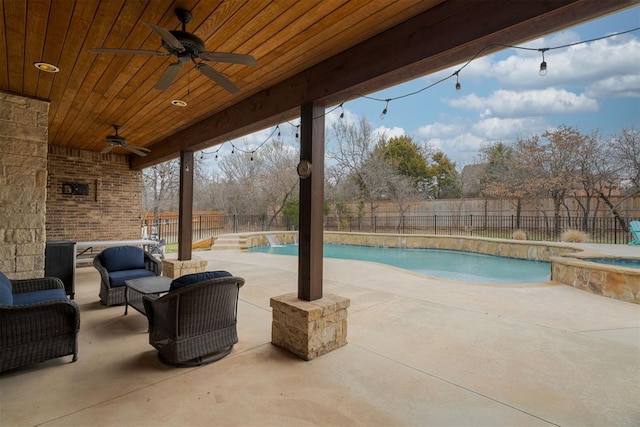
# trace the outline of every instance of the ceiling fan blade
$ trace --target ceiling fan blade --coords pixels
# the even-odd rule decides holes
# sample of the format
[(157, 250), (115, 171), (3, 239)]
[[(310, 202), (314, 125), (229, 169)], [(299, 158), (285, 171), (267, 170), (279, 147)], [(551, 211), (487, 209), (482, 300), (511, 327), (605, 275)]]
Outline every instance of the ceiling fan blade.
[(200, 63), (195, 66), (200, 72), (231, 93), (237, 93), (240, 89), (233, 83), (224, 76), (216, 71), (208, 65), (203, 63)]
[(142, 54), (158, 56), (166, 56), (170, 55), (169, 53), (157, 51), (140, 50), (132, 49), (117, 49), (99, 48), (94, 49), (89, 49), (89, 53), (100, 54)]
[(131, 147), (137, 150), (143, 151), (148, 153), (152, 151), (151, 150), (145, 147), (136, 146), (127, 144), (126, 147)]
[(230, 53), (214, 52), (210, 52), (206, 51), (201, 53), (200, 53), (199, 57), (204, 60), (209, 61), (221, 62), (239, 64), (251, 66), (259, 66), (258, 61), (254, 57), (250, 55)]
[(136, 147), (128, 145), (123, 145), (122, 148), (123, 148), (138, 155), (143, 157), (147, 155), (147, 153), (143, 151), (142, 151)]
[(106, 154), (110, 152), (114, 147), (113, 145), (110, 145), (108, 146), (104, 149), (102, 150), (100, 154)]
[(163, 74), (156, 84), (155, 88), (159, 90), (164, 90), (170, 87), (177, 75), (182, 65), (179, 61), (178, 63), (173, 63), (168, 66)]
[(162, 38), (165, 43), (175, 50), (180, 52), (184, 52), (185, 48), (176, 37), (167, 30), (157, 25), (150, 23), (144, 22), (145, 25), (152, 30)]

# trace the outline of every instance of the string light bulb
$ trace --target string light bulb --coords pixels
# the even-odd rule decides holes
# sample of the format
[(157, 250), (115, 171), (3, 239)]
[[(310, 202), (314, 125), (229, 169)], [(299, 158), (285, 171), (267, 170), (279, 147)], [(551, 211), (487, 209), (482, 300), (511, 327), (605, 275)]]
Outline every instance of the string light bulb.
[(299, 140), (299, 129), (300, 125), (298, 125), (296, 126), (295, 141), (298, 142)]
[(456, 91), (460, 91), (461, 89), (461, 84), (459, 82), (459, 71), (456, 71), (455, 74), (456, 78), (456, 82), (455, 87)]
[(255, 160), (254, 159), (254, 155), (253, 157), (254, 152), (252, 150), (250, 160), (251, 161)]
[(342, 102), (339, 106), (341, 109), (341, 113), (339, 118), (342, 119), (344, 118), (344, 110)]
[(384, 119), (388, 111), (389, 99), (388, 100), (387, 98), (385, 107), (380, 115), (380, 119)]
[(547, 74), (547, 64), (545, 60), (544, 53), (544, 52), (548, 50), (548, 48), (542, 48), (544, 49), (539, 49), (542, 55), (542, 62), (540, 63), (539, 74), (541, 76), (546, 76)]

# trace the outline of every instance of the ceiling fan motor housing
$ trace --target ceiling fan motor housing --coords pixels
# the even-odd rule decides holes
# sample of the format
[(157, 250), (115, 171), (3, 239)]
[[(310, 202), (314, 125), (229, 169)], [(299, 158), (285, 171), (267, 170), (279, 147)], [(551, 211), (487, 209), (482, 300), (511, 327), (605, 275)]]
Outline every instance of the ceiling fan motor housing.
[[(184, 47), (192, 56), (197, 57), (201, 53), (205, 51), (205, 45), (203, 41), (198, 37), (191, 33), (183, 31), (176, 30), (172, 30), (168, 32), (170, 32)], [(164, 40), (161, 45), (170, 53), (179, 56), (184, 54), (186, 52), (181, 52), (168, 45)]]
[(118, 135), (108, 135), (106, 138), (107, 142), (118, 145), (122, 145), (126, 143), (126, 138), (123, 137)]

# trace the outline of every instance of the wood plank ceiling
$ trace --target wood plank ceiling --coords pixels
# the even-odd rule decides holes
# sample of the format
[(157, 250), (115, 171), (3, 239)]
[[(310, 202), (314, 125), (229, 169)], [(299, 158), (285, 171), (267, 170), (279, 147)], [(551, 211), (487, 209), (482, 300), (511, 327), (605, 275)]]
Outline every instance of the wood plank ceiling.
[[(322, 99), (324, 103), (337, 102), (353, 87), (363, 94), (463, 61), (489, 42), (515, 43), (633, 5), (634, 1), (603, 2), (598, 0), (529, 1), (516, 8), (507, 1), (381, 0), (176, 0), (3, 0), (0, 9), (0, 90), (51, 101), (49, 116), (49, 144), (98, 152), (106, 147), (105, 136), (112, 133), (111, 124), (119, 124), (129, 143), (153, 149), (148, 158), (132, 158), (133, 167), (142, 167), (176, 156), (180, 149), (201, 149), (233, 136), (290, 118), (302, 101)], [(208, 63), (240, 87), (240, 93), (230, 94), (194, 69), (193, 64), (185, 64), (172, 86), (162, 92), (153, 87), (173, 58), (124, 54), (114, 55), (89, 53), (90, 48), (162, 50), (160, 37), (143, 24), (149, 22), (170, 30), (182, 29), (173, 11), (179, 7), (192, 11), (193, 19), (185, 28), (202, 39), (208, 51), (232, 52), (252, 55), (260, 62), (258, 67), (219, 63)], [(55, 64), (62, 70), (55, 74), (40, 72), (32, 65), (39, 61)], [(189, 104), (183, 108), (171, 105), (171, 99), (183, 99)], [(253, 112), (265, 103), (271, 106), (254, 117)]]

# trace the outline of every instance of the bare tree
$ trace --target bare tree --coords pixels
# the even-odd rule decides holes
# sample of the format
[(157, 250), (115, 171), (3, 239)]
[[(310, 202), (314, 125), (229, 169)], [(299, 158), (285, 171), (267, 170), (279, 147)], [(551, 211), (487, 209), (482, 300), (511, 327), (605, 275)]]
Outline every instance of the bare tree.
[(143, 209), (147, 212), (153, 212), (154, 221), (157, 220), (159, 212), (164, 211), (177, 210), (179, 186), (179, 159), (174, 159), (151, 167), (143, 170), (143, 179), (144, 183), (143, 192)]
[[(508, 200), (516, 208), (516, 228), (521, 226), (522, 203), (525, 198), (532, 195), (526, 185), (529, 175), (514, 156), (514, 146), (501, 142), (496, 143), (482, 147), (479, 153), (479, 158), (483, 163), (479, 186), (481, 194), (487, 198), (502, 199)], [(486, 208), (486, 199), (485, 200), (485, 210)]]
[(296, 193), (299, 183), (299, 178), (296, 172), (296, 168), (299, 158), (299, 151), (290, 146), (286, 146), (278, 140), (274, 140), (270, 145), (263, 146), (256, 157), (256, 160), (259, 165), (260, 172), (257, 178), (256, 184), (259, 189), (263, 199), (267, 201), (267, 210), (269, 217), (267, 224), (267, 230), (271, 227), (274, 221), (281, 212), (287, 203)]
[(607, 159), (602, 141), (595, 132), (590, 135), (581, 137), (579, 146), (576, 149), (576, 155), (575, 176), (576, 187), (573, 192), (573, 196), (582, 214), (580, 228), (586, 231), (589, 226), (588, 222), (592, 209), (592, 204), (595, 200), (597, 204), (599, 194), (612, 189), (613, 182), (610, 169), (610, 163)]
[[(640, 133), (633, 128), (629, 129), (623, 129), (620, 133), (604, 143), (603, 151), (603, 155), (609, 168), (607, 176), (607, 181), (608, 185), (599, 192), (599, 196), (609, 208), (616, 219), (624, 231), (628, 231), (628, 225), (623, 216), (618, 209), (619, 205), (629, 198), (636, 196), (640, 193)], [(618, 187), (623, 192), (622, 196), (618, 202), (614, 203), (611, 198), (611, 190)]]
[(618, 173), (621, 177), (623, 186), (626, 191), (626, 195), (629, 197), (640, 194), (640, 132), (632, 128), (630, 129), (623, 129), (611, 142), (611, 155), (614, 160), (619, 166)]
[(221, 158), (218, 164), (221, 172), (221, 179), (218, 185), (222, 188), (222, 199), (221, 203), (226, 213), (234, 215), (245, 214), (266, 214), (266, 210), (263, 201), (255, 184), (261, 171), (259, 162), (251, 160), (251, 154), (243, 152), (234, 152)]
[(420, 195), (414, 184), (414, 180), (407, 176), (396, 172), (397, 171), (390, 171), (387, 180), (387, 188), (389, 192), (389, 196), (395, 203), (398, 209), (399, 217), (396, 226), (396, 232), (400, 233), (400, 228), (404, 220), (405, 215), (410, 205), (410, 202), (414, 200)]
[[(523, 171), (527, 179), (525, 189), (529, 189), (534, 195), (547, 195), (552, 198), (554, 207), (554, 222), (553, 233), (557, 236), (560, 232), (560, 211), (563, 206), (568, 209), (566, 202), (567, 197), (575, 195), (579, 188), (583, 195), (587, 186), (591, 193), (596, 181), (600, 179), (592, 167), (593, 163), (598, 161), (596, 137), (584, 135), (570, 127), (562, 126), (556, 129), (545, 132), (542, 136), (544, 140), (534, 136), (526, 140), (518, 140), (515, 146), (514, 158), (516, 167)], [(588, 213), (591, 209), (583, 204), (582, 209)]]
[(218, 203), (226, 213), (234, 215), (258, 215), (263, 217), (264, 225), (268, 230), (296, 191), (299, 180), (295, 170), (299, 157), (298, 150), (277, 140), (273, 140), (257, 149), (249, 152), (240, 151), (225, 156), (219, 161), (220, 175), (216, 181), (212, 183), (209, 192), (217, 198)]
[(343, 121), (334, 122), (329, 136), (335, 141), (335, 149), (327, 153), (334, 163), (332, 174), (336, 181), (336, 185), (346, 185), (355, 184), (358, 189), (359, 209), (358, 216), (362, 217), (364, 213), (364, 204), (368, 202), (371, 215), (375, 214), (377, 200), (381, 197), (379, 175), (373, 169), (379, 162), (370, 161), (378, 138), (373, 131), (372, 125), (365, 117), (361, 117), (356, 123), (350, 123)]

